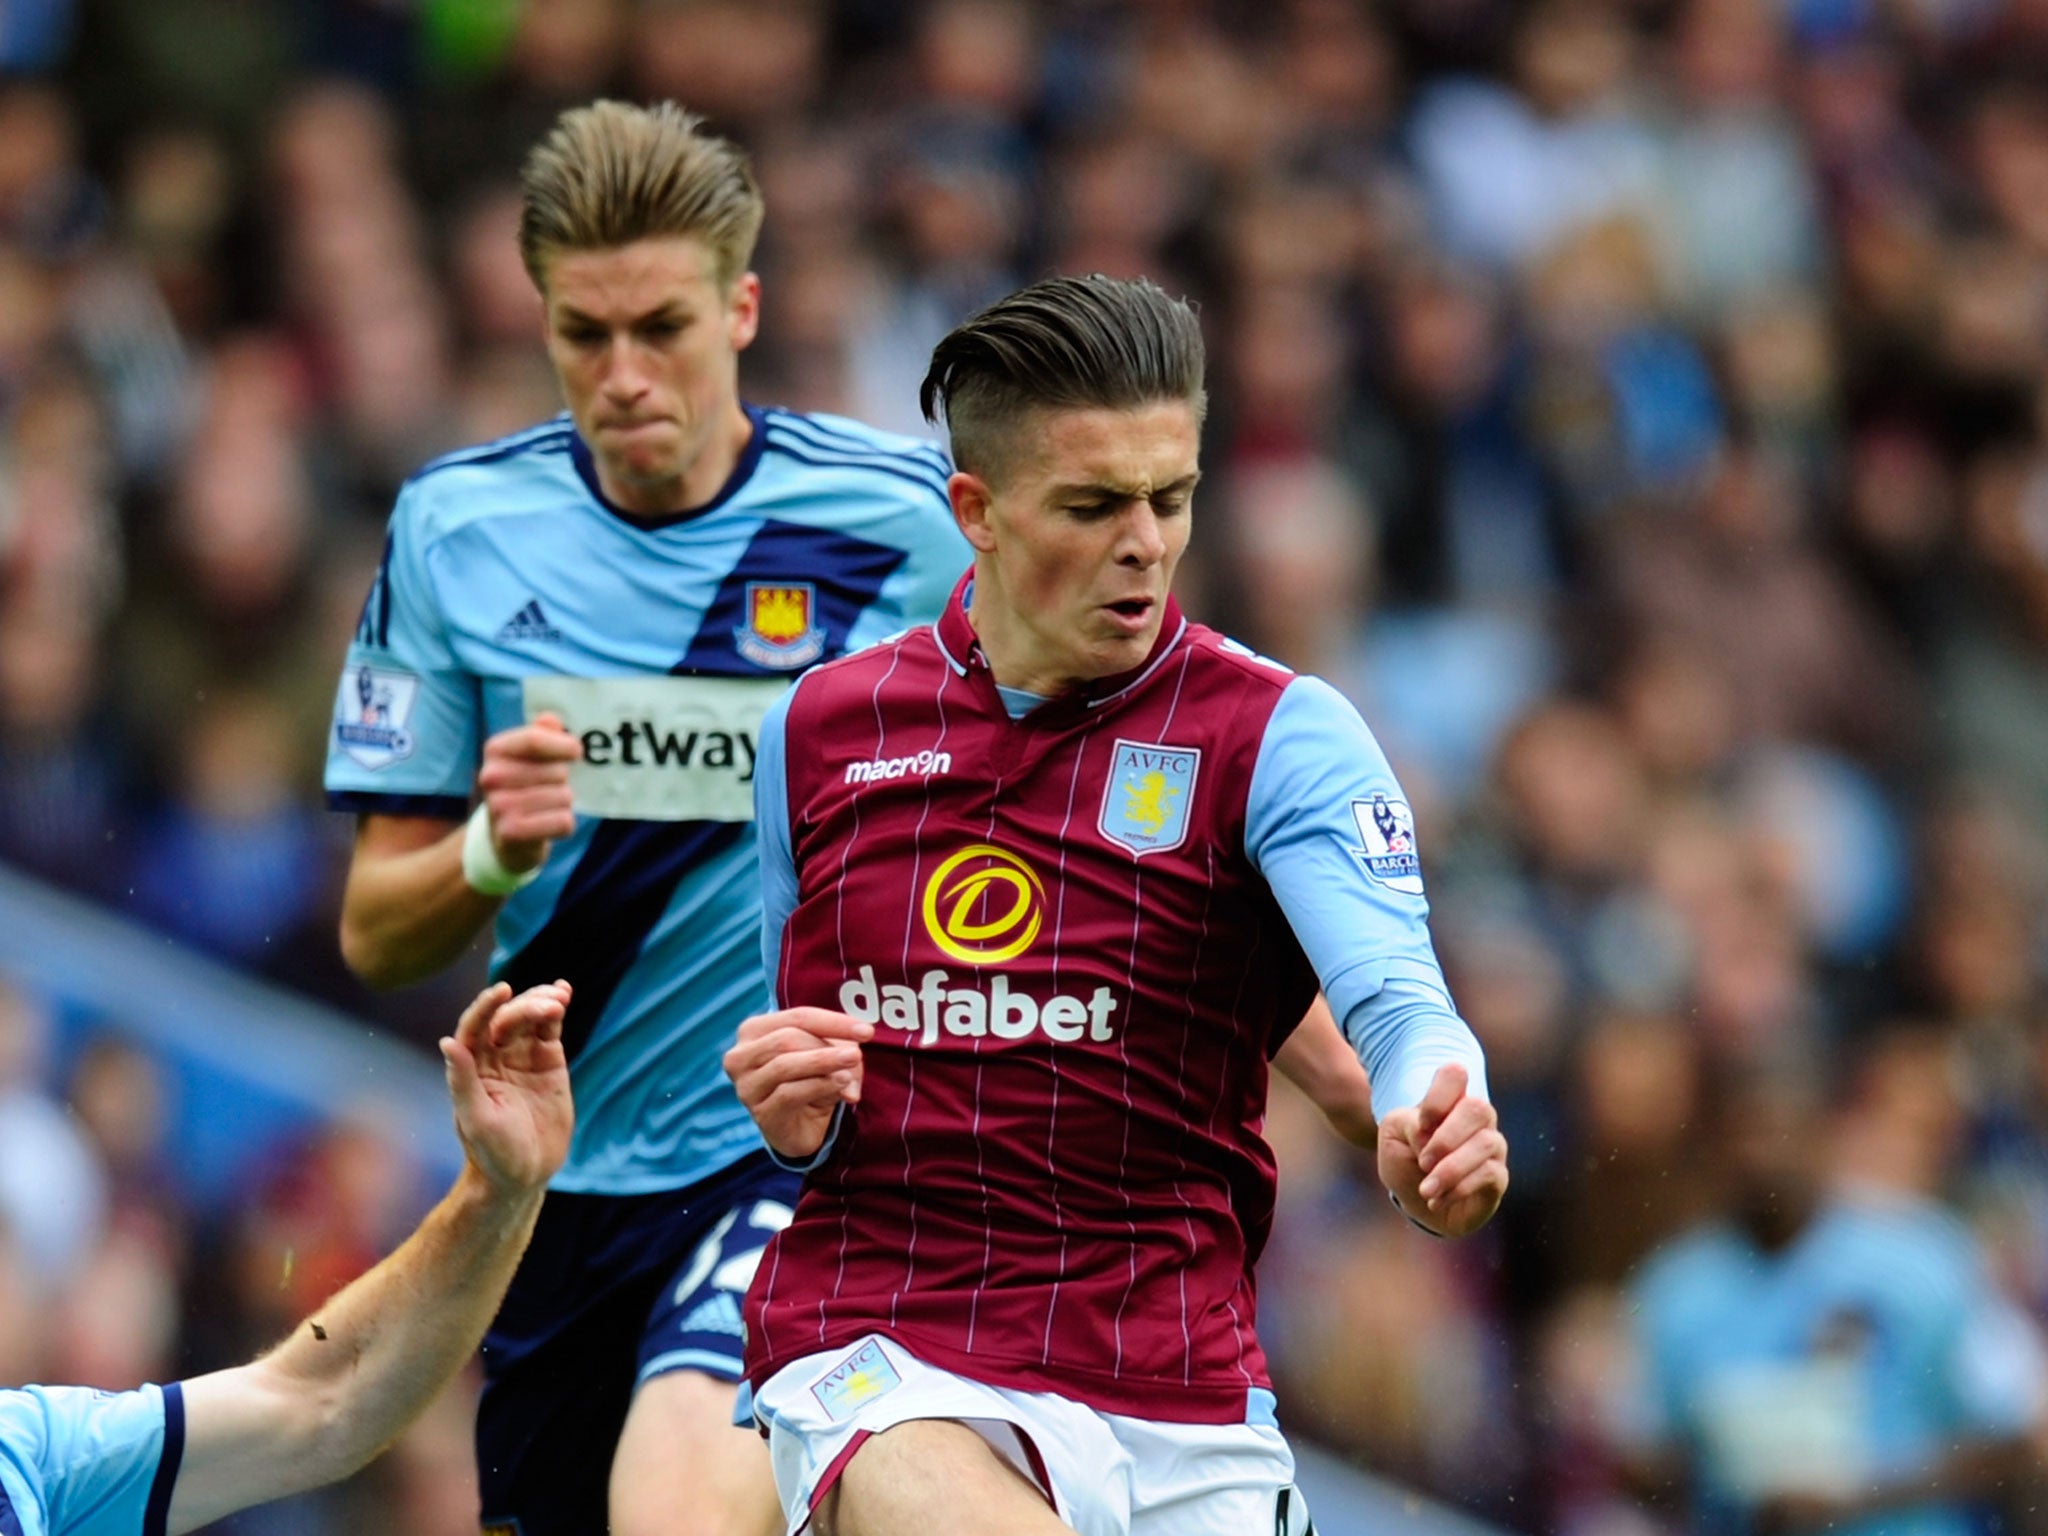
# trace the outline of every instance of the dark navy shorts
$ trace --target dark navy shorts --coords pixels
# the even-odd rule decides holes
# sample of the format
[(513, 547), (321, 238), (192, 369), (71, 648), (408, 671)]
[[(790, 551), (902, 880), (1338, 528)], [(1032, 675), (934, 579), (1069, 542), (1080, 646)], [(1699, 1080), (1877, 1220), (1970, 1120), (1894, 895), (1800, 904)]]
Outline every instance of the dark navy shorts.
[(607, 1529), (607, 1492), (613, 1453), (637, 1384), (667, 1371), (695, 1370), (729, 1382), (741, 1379), (742, 1303), (763, 1246), (790, 1219), (802, 1181), (758, 1152), (698, 1185), (638, 1197), (549, 1192), (533, 1238), (481, 1350), (486, 1380), (475, 1430), (484, 1527), (525, 1536), (591, 1536)]

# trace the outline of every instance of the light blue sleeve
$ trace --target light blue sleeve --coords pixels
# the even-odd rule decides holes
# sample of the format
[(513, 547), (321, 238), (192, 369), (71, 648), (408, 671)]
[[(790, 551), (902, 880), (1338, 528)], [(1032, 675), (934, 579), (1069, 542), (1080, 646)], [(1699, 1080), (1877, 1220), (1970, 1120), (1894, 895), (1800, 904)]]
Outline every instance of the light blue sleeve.
[(383, 560), (367, 598), (340, 678), (329, 736), (325, 780), (331, 804), (340, 808), (465, 816), (481, 746), (482, 707), (478, 683), (453, 654), (434, 577), (426, 521), (427, 484), (416, 480), (402, 490), (390, 521)]
[(797, 904), (798, 886), (793, 856), (786, 775), (786, 735), (788, 711), (796, 689), (785, 691), (765, 713), (758, 736), (753, 785), (758, 863), (762, 894), (761, 950), (771, 1009), (780, 1006), (775, 995), (784, 929)]
[(4, 1455), (8, 1500), (25, 1536), (162, 1536), (184, 1445), (182, 1391), (176, 1384), (115, 1394), (70, 1387), (32, 1387), (0, 1392), (0, 1455)]
[[(779, 697), (764, 717), (757, 745), (754, 786), (758, 858), (763, 908), (761, 944), (771, 1010), (781, 1006), (775, 994), (784, 930), (798, 902), (798, 881), (794, 863), (787, 790), (786, 759), (787, 714), (797, 689), (792, 688)], [(824, 1143), (810, 1158), (791, 1161), (767, 1146), (770, 1158), (784, 1168), (801, 1173), (818, 1166), (830, 1156), (844, 1121), (845, 1105), (837, 1106)]]
[(1305, 675), (1291, 681), (1269, 719), (1254, 772), (1247, 805), (1246, 852), (1271, 887), (1313, 966), (1334, 1013), (1371, 1076), (1375, 1114), (1418, 1103), (1439, 1066), (1465, 1065), (1474, 1096), (1487, 1096), (1483, 1054), (1469, 1029), (1456, 1013), (1431, 943), (1412, 814), (1379, 745), (1353, 707), (1329, 684)]

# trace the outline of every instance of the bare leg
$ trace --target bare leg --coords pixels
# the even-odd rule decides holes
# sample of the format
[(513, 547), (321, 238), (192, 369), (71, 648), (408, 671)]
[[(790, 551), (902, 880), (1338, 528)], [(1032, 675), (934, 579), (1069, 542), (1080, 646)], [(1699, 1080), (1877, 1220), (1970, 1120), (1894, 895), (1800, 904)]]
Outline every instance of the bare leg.
[(780, 1536), (784, 1525), (766, 1445), (756, 1431), (731, 1424), (736, 1386), (695, 1371), (675, 1371), (649, 1379), (636, 1394), (614, 1456), (609, 1489), (610, 1525), (613, 1536)]
[(815, 1527), (821, 1536), (1074, 1536), (1073, 1530), (1059, 1519), (1041, 1491), (998, 1454), (978, 1433), (957, 1421), (933, 1419), (902, 1423), (863, 1443), (824, 1502)]

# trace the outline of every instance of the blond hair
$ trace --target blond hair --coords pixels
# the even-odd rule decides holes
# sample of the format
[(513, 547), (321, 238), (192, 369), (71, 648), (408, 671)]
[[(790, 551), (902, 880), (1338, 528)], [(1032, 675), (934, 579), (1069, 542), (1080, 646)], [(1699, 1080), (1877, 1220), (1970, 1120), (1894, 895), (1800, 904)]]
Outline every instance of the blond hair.
[(518, 246), (535, 285), (545, 291), (545, 262), (559, 252), (616, 248), (641, 239), (686, 236), (700, 240), (712, 255), (721, 288), (747, 270), (762, 221), (763, 201), (745, 153), (729, 141), (703, 131), (702, 119), (667, 101), (648, 108), (608, 99), (565, 111), (527, 157), (521, 173), (522, 195)]

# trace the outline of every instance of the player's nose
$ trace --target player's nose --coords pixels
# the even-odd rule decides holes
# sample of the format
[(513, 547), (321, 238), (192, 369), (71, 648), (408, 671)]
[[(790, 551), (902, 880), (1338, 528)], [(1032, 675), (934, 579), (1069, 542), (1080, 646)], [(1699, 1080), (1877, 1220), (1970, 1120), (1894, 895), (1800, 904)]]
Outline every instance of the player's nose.
[(1160, 520), (1148, 502), (1138, 501), (1129, 508), (1123, 521), (1117, 554), (1121, 562), (1143, 568), (1152, 566), (1163, 560), (1167, 546)]
[(606, 352), (602, 387), (608, 396), (620, 402), (630, 401), (645, 393), (648, 386), (648, 377), (629, 334), (615, 337)]

